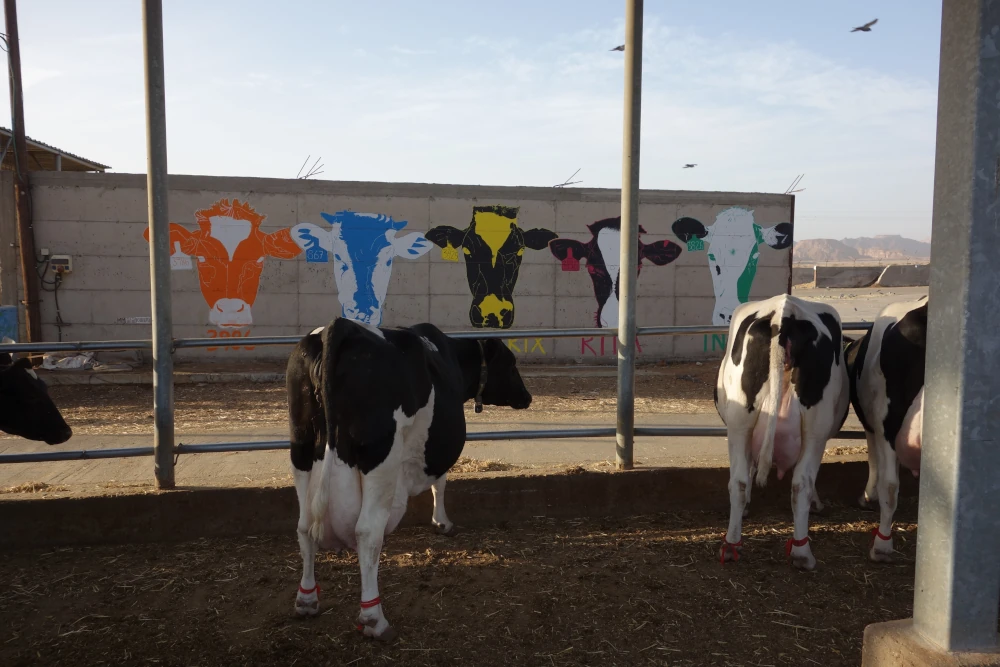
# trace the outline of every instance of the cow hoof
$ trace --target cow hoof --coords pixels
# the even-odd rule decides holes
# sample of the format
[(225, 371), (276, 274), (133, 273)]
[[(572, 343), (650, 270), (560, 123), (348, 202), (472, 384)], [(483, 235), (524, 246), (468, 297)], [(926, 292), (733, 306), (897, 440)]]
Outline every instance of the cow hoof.
[(302, 617), (307, 617), (316, 616), (319, 612), (319, 599), (314, 595), (312, 600), (297, 598), (294, 607), (296, 615)]
[(724, 564), (728, 562), (738, 562), (744, 558), (742, 551), (742, 544), (731, 544), (725, 541), (724, 539), (719, 551), (719, 559), (720, 563)]
[(797, 555), (793, 554), (791, 557), (791, 563), (794, 568), (806, 571), (812, 571), (816, 568), (817, 562), (815, 558), (811, 553), (809, 553), (802, 555)]
[[(394, 628), (383, 619), (379, 619), (373, 618), (363, 621), (359, 618), (356, 623), (356, 629), (365, 636), (381, 642), (389, 643), (398, 638), (398, 634)], [(379, 627), (380, 623), (385, 625), (381, 631), (375, 630)]]
[(892, 550), (888, 551), (877, 551), (874, 546), (869, 551), (869, 559), (874, 562), (881, 563), (892, 563), (894, 560)]
[(858, 501), (860, 508), (867, 511), (877, 511), (880, 507), (877, 499), (870, 499), (867, 494), (863, 494)]
[(437, 534), (442, 535), (448, 537), (453, 537), (457, 535), (459, 531), (456, 525), (452, 524), (448, 526), (444, 524), (434, 524), (434, 529)]

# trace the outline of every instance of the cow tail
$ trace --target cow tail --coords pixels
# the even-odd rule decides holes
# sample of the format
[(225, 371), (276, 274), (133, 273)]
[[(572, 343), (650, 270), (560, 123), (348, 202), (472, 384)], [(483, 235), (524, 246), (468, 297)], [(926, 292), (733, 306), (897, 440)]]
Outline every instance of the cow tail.
[(322, 333), (323, 344), (318, 393), (321, 401), (327, 441), (318, 483), (310, 486), (310, 497), (311, 519), (309, 533), (317, 543), (322, 542), (325, 536), (326, 516), (329, 510), (330, 489), (337, 443), (337, 414), (332, 385), (338, 349), (348, 330), (349, 324), (341, 318), (336, 318)]
[(774, 316), (777, 321), (777, 326), (772, 319), (769, 359), (768, 394), (761, 410), (763, 417), (766, 412), (767, 426), (757, 461), (756, 484), (762, 488), (766, 485), (773, 461), (774, 442), (783, 389), (785, 353), (779, 332), (781, 322), (784, 316), (783, 312), (777, 312)]

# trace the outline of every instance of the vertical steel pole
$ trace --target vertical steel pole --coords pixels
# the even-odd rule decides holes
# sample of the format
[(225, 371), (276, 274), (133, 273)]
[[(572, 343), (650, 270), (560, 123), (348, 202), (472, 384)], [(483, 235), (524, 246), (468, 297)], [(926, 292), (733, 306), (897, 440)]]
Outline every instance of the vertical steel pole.
[(150, 256), (154, 373), (154, 466), (157, 488), (169, 489), (174, 487), (173, 447), (174, 443), (172, 332), (170, 255), (168, 208), (168, 186), (163, 41), (162, 0), (143, 0), (146, 119), (147, 133), (147, 187), (150, 236)]
[(37, 259), (34, 242), (33, 218), (31, 209), (29, 173), (24, 116), (16, 0), (4, 0), (6, 35), (10, 72), (10, 86), (13, 150), (16, 164), (14, 189), (22, 281), (24, 292), (25, 331), (28, 342), (39, 342), (43, 340), (41, 324), (38, 288)]
[(998, 604), (1000, 595), (1000, 451), (1000, 267), (995, 257), (1000, 241), (1000, 4), (995, 0), (943, 0), (929, 314), (926, 355), (925, 394), (913, 627), (926, 639), (946, 651), (987, 651), (997, 647)]
[(621, 470), (631, 469), (633, 465), (634, 419), (634, 385), (636, 346), (636, 296), (638, 241), (639, 180), (642, 59), (643, 0), (626, 0), (626, 32), (625, 37), (623, 163), (621, 201), (620, 264), (618, 286), (619, 307), (616, 452), (616, 467)]

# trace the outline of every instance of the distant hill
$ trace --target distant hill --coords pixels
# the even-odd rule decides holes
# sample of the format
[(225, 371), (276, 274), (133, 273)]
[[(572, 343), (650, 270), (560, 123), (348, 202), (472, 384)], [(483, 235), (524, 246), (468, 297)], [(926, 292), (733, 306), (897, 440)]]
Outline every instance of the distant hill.
[(928, 261), (930, 257), (930, 243), (907, 238), (897, 235), (881, 235), (879, 236), (837, 240), (829, 239), (814, 239), (795, 242), (793, 258), (796, 263), (816, 263), (884, 260), (907, 260)]

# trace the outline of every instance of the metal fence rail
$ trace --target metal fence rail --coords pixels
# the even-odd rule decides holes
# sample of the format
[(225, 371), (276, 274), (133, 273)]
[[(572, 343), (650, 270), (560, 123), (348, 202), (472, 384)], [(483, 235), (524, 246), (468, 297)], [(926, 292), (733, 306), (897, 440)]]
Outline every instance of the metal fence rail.
[[(128, 458), (154, 455), (154, 447), (143, 447), (41, 452), (0, 455), (0, 464)], [(587, 428), (537, 430), (469, 432), (466, 438), (467, 442), (585, 438), (616, 437), (616, 427), (591, 427)], [(266, 441), (236, 442), (197, 444), (179, 444), (172, 449), (174, 454), (222, 453), (285, 450), (291, 446), (287, 439)], [(725, 426), (681, 426), (660, 427), (634, 427), (634, 437), (726, 437)], [(863, 431), (841, 431), (835, 439), (857, 440), (865, 437)]]
[[(109, 341), (48, 342), (0, 344), (0, 352), (18, 353), (93, 351), (114, 351), (152, 349), (152, 340), (113, 340)], [(448, 336), (458, 339), (506, 339), (539, 338), (610, 337), (617, 336), (617, 328), (578, 328), (574, 329), (530, 329), (508, 330), (486, 329), (469, 331), (445, 332)], [(652, 326), (637, 328), (637, 336), (679, 335), (711, 335), (728, 334), (728, 326)], [(237, 343), (241, 346), (296, 345), (304, 336), (263, 336), (239, 338)], [(217, 347), (223, 343), (217, 338), (174, 338), (173, 349)], [(869, 322), (849, 322), (842, 325), (843, 331), (868, 331), (873, 324)]]
[[(0, 455), (0, 464), (141, 457), (154, 455), (154, 447), (135, 447), (91, 450), (74, 450)], [(547, 440), (551, 439), (616, 437), (617, 427), (591, 427), (587, 428), (473, 432), (467, 434), (466, 441)], [(486, 330), (447, 332), (453, 338), (562, 338), (586, 336), (616, 336), (616, 329), (580, 328), (565, 329)], [(71, 343), (54, 343), (0, 344), (0, 352), (76, 351), (150, 349), (153, 342), (142, 340), (125, 341), (94, 341)], [(186, 454), (261, 451), (288, 449), (291, 444), (286, 440), (197, 444), (179, 444), (172, 448), (173, 455)], [(726, 437), (725, 426), (679, 426), (662, 427), (633, 427), (634, 437)], [(637, 328), (637, 335), (688, 335), (727, 334), (730, 328), (723, 326), (663, 326)], [(293, 345), (300, 340), (300, 336), (241, 338), (240, 345)], [(218, 346), (220, 340), (209, 338), (174, 338), (174, 347), (191, 348)], [(871, 328), (871, 323), (851, 322), (842, 324), (843, 331), (865, 331)], [(838, 439), (864, 439), (863, 431), (840, 431)]]

